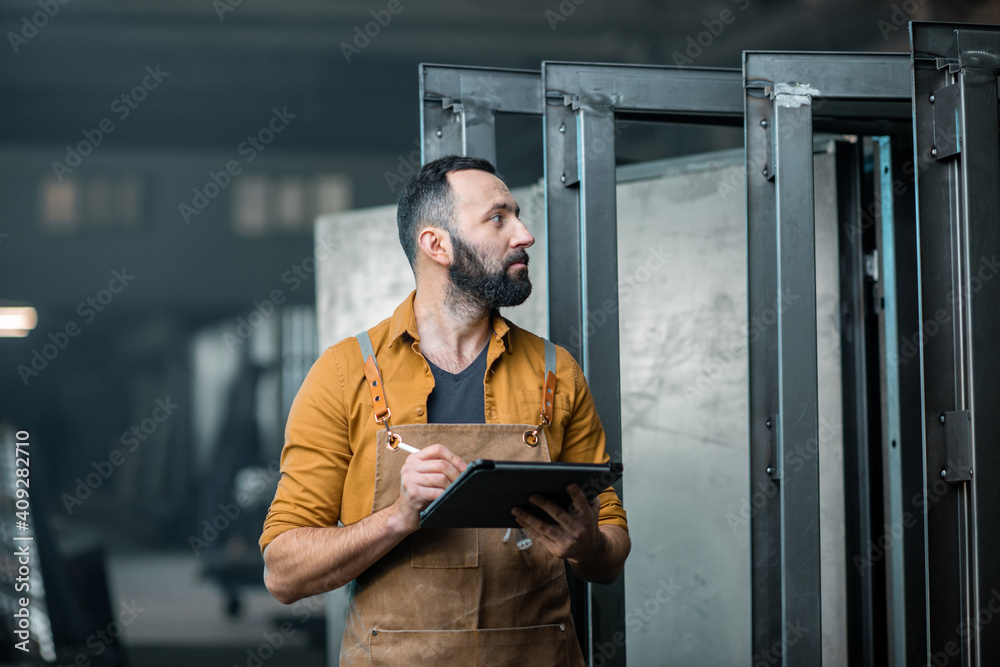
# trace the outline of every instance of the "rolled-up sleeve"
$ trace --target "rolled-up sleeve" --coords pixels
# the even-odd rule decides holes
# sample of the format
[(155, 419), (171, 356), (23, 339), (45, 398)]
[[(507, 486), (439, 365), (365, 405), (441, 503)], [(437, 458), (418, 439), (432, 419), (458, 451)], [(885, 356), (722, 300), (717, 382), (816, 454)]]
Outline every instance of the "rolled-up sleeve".
[[(558, 360), (559, 365), (567, 363), (572, 365), (574, 384), (574, 391), (571, 415), (564, 434), (559, 460), (566, 462), (607, 463), (610, 459), (605, 449), (606, 437), (592, 395), (580, 367), (569, 353), (565, 352)], [(614, 489), (609, 485), (600, 495), (601, 505), (599, 517), (599, 525), (617, 525), (628, 531), (626, 514), (621, 501)]]
[(266, 517), (259, 545), (262, 552), (278, 534), (294, 528), (335, 526), (339, 522), (345, 479), (352, 455), (349, 438), (348, 413), (346, 408), (344, 369), (338, 345), (325, 351), (312, 367), (297, 394), (290, 411), (285, 431), (285, 442), (281, 456), (281, 473), (275, 496)]

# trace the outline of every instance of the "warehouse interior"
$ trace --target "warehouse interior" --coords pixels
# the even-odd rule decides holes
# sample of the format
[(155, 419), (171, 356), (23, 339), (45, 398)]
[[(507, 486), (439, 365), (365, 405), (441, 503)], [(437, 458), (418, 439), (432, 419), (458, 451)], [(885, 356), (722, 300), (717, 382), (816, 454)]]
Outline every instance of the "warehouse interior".
[[(519, 94), (503, 73), (517, 70), (541, 85), (542, 63), (621, 65), (619, 83), (643, 67), (728, 68), (743, 90), (749, 52), (865, 53), (911, 72), (911, 21), (1000, 26), (1000, 7), (988, 1), (722, 0), (707, 3), (574, 1), (488, 5), (439, 0), (394, 3), (236, 0), (9, 0), (0, 9), (6, 48), (0, 68), (0, 307), (32, 308), (37, 318), (19, 332), (0, 319), (0, 431), (5, 466), (29, 447), (35, 565), (47, 622), (33, 627), (32, 652), (0, 647), (0, 663), (125, 665), (334, 664), (343, 620), (335, 595), (286, 608), (264, 590), (257, 537), (277, 479), (285, 418), (300, 383), (324, 347), (386, 317), (410, 288), (392, 226), (396, 199), (404, 180), (437, 151), (476, 151), (494, 158), (538, 239), (532, 258), (540, 289), (512, 318), (587, 358), (588, 319), (564, 304), (578, 284), (554, 278), (553, 192), (547, 112), (497, 113), (491, 136), (436, 134), (438, 119), (468, 122), (435, 95), (453, 66), (485, 77), (464, 104), (502, 105)], [(707, 110), (614, 113), (600, 146), (612, 148), (604, 194), (618, 218), (617, 253), (605, 266), (584, 262), (575, 280), (617, 283), (620, 367), (593, 369), (614, 374), (622, 404), (601, 418), (615, 428), (626, 471), (623, 499), (647, 534), (615, 592), (585, 589), (590, 664), (789, 664), (814, 649), (826, 664), (988, 664), (998, 645), (983, 617), (994, 567), (961, 549), (892, 550), (879, 537), (914, 513), (899, 504), (919, 492), (930, 494), (942, 544), (980, 521), (969, 461), (943, 473), (948, 494), (910, 483), (911, 463), (881, 429), (921, 442), (922, 384), (951, 349), (923, 352), (935, 310), (914, 316), (919, 293), (900, 283), (886, 302), (886, 274), (917, 276), (918, 254), (905, 238), (888, 238), (862, 204), (874, 200), (883, 166), (899, 178), (910, 156), (909, 190), (893, 193), (914, 208), (912, 108), (849, 112), (813, 91), (817, 119), (810, 130), (816, 223), (812, 339), (819, 347), (811, 387), (819, 387), (820, 488), (824, 534), (815, 533), (825, 592), (810, 610), (824, 620), (799, 640), (783, 587), (785, 566), (760, 566), (757, 549), (787, 549), (787, 535), (750, 524), (765, 473), (753, 469), (762, 424), (755, 421), (755, 369), (779, 365), (755, 356), (754, 306), (775, 301), (752, 290), (773, 278), (760, 266), (749, 216), (758, 207), (747, 151), (777, 151), (737, 116)], [(853, 183), (863, 242), (854, 256), (820, 235), (845, 224), (846, 183)], [(980, 279), (977, 298), (995, 298), (977, 257), (991, 257), (996, 229), (951, 268)], [(383, 275), (382, 245), (401, 271), (366, 305), (349, 292), (364, 275)], [(886, 445), (885, 466), (859, 472), (858, 440), (850, 429), (868, 428), (873, 449)], [(946, 443), (961, 441), (968, 406), (941, 404)], [(928, 592), (901, 594), (917, 565), (948, 571)], [(872, 315), (867, 328), (852, 330), (841, 302), (850, 296)], [(952, 150), (947, 179), (965, 208), (966, 178)], [(5, 554), (3, 603), (14, 606), (16, 562)], [(859, 353), (859, 336), (871, 348), (896, 340), (895, 362)], [(914, 333), (894, 330), (885, 309), (918, 322)], [(638, 472), (673, 469), (668, 492)], [(12, 487), (0, 523), (9, 538), (16, 506)], [(971, 243), (969, 231), (935, 238), (944, 246)], [(701, 415), (696, 429), (670, 425), (686, 412)], [(978, 616), (978, 632), (939, 630)], [(674, 449), (629, 447), (661, 438), (674, 440)], [(841, 388), (853, 380), (872, 394), (858, 397)], [(596, 324), (592, 348), (615, 328)], [(878, 394), (887, 377), (907, 391)], [(809, 519), (775, 512), (767, 522), (799, 521)], [(618, 90), (597, 73), (594, 91)], [(790, 319), (784, 344), (805, 325)], [(673, 489), (700, 468), (705, 479)], [(843, 276), (860, 275), (852, 297)], [(917, 215), (900, 202), (896, 220)], [(986, 40), (985, 68), (997, 54)], [(925, 213), (944, 203), (918, 200)], [(911, 620), (925, 604), (927, 623)], [(951, 634), (965, 642), (951, 655)]]

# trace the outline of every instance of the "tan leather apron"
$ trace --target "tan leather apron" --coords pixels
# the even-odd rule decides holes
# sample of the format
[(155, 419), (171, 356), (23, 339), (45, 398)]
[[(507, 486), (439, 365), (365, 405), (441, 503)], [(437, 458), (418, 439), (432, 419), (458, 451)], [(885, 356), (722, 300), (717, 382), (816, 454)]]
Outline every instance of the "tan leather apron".
[[(518, 529), (419, 529), (353, 581), (341, 652), (341, 666), (425, 665), (516, 666), (535, 665), (576, 667), (584, 663), (572, 619), (564, 562), (539, 545), (518, 549)], [(415, 424), (390, 428), (381, 381), (367, 335), (359, 335), (377, 420), (387, 425), (378, 432), (373, 513), (391, 505), (400, 493), (400, 470), (408, 453), (386, 447), (401, 441), (419, 449), (440, 442), (468, 463), (478, 458), (499, 460), (546, 461), (550, 459), (543, 428), (520, 424)], [(545, 392), (554, 396), (554, 347), (547, 340)]]

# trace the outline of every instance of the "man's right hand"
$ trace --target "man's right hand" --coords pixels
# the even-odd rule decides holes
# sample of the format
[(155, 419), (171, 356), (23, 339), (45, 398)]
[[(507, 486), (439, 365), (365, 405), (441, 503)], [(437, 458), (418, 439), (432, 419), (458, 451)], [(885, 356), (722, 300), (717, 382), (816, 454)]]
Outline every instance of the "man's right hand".
[(442, 445), (434, 444), (407, 456), (400, 473), (400, 494), (394, 505), (396, 512), (405, 528), (411, 532), (419, 529), (420, 512), (444, 492), (445, 488), (466, 468), (466, 462)]

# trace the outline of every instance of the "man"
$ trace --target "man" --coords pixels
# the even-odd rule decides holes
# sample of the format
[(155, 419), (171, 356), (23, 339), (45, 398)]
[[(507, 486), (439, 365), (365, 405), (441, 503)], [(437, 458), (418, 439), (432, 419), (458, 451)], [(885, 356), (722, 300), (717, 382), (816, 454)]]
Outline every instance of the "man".
[[(610, 583), (620, 574), (630, 546), (624, 509), (611, 488), (589, 503), (576, 485), (569, 488), (574, 504), (568, 511), (541, 497), (531, 499), (555, 521), (551, 524), (518, 509), (513, 512), (524, 533), (490, 529), (419, 530), (419, 513), (449, 485), (473, 458), (538, 461), (606, 462), (604, 435), (585, 379), (569, 353), (507, 322), (496, 309), (521, 304), (530, 294), (527, 251), (535, 240), (518, 218), (519, 207), (489, 161), (450, 155), (425, 165), (404, 187), (398, 206), (399, 237), (415, 275), (417, 289), (382, 323), (325, 351), (309, 373), (290, 411), (282, 457), (282, 476), (261, 537), (267, 588), (285, 604), (351, 583), (351, 602), (341, 652), (341, 664), (583, 664), (570, 613), (564, 561), (585, 580)], [(542, 398), (555, 383), (548, 405)]]

